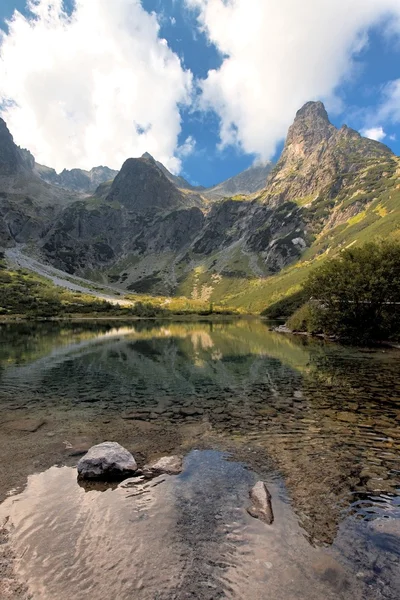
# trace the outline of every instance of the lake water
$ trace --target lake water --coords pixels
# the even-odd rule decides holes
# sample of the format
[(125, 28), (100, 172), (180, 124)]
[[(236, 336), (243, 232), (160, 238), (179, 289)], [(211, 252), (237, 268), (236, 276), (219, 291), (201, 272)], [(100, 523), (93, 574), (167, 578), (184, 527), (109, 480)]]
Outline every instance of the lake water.
[[(270, 332), (265, 321), (236, 321), (198, 322), (73, 323), (12, 324), (0, 326), (0, 549), (0, 598), (56, 600), (221, 598), (296, 600), (400, 598), (400, 351), (387, 349), (358, 349)], [(186, 456), (182, 476), (165, 476), (144, 484), (82, 487), (76, 482), (76, 461), (89, 446), (107, 440), (118, 441), (132, 452), (140, 465), (159, 456), (178, 453)], [(247, 515), (250, 487), (261, 477), (271, 492), (275, 519), (271, 527)]]

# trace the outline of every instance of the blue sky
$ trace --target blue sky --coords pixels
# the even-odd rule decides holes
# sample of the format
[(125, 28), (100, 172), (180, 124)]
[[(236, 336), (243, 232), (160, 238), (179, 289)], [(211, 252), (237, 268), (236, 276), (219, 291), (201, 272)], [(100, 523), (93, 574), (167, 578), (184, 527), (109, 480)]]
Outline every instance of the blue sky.
[[(224, 6), (221, 13), (210, 12), (210, 5), (218, 6), (219, 0), (142, 0), (140, 10), (155, 14), (159, 25), (158, 39), (165, 39), (171, 52), (169, 58), (176, 56), (182, 61), (179, 74), (173, 64), (163, 72), (164, 79), (157, 88), (157, 72), (141, 75), (140, 82), (159, 97), (159, 107), (164, 101), (163, 90), (170, 80), (182, 88), (170, 102), (161, 121), (153, 115), (146, 120), (146, 98), (130, 102), (125, 123), (116, 122), (107, 134), (89, 144), (85, 117), (99, 123), (98, 114), (92, 115), (88, 106), (79, 106), (79, 90), (74, 94), (69, 107), (69, 90), (63, 92), (58, 79), (43, 65), (44, 80), (51, 91), (47, 100), (42, 88), (43, 104), (48, 107), (54, 102), (64, 106), (62, 115), (73, 116), (73, 126), (78, 128), (69, 154), (63, 151), (68, 123), (54, 137), (54, 124), (47, 124), (46, 111), (38, 103), (38, 97), (32, 87), (32, 69), (37, 77), (37, 58), (33, 67), (26, 66), (22, 78), (26, 83), (11, 81), (0, 90), (4, 105), (19, 105), (20, 109), (3, 113), (18, 143), (28, 147), (44, 162), (56, 167), (89, 166), (90, 160), (111, 163), (120, 143), (121, 156), (140, 153), (146, 140), (154, 146), (146, 149), (196, 184), (211, 185), (229, 177), (248, 167), (259, 158), (276, 160), (282, 147), (285, 132), (297, 109), (308, 99), (325, 100), (332, 122), (339, 126), (344, 123), (360, 131), (371, 130), (400, 155), (400, 110), (392, 109), (397, 96), (388, 97), (387, 86), (400, 79), (400, 0), (353, 0), (356, 7), (351, 15), (339, 10), (332, 13), (332, 28), (337, 30), (329, 41), (329, 24), (317, 13), (315, 27), (322, 31), (318, 46), (309, 46), (309, 36), (314, 35), (310, 20), (291, 25), (290, 15), (283, 12), (288, 0), (281, 1), (282, 9), (272, 8), (272, 0), (248, 0), (247, 7), (261, 10), (256, 19), (266, 21), (257, 41), (257, 26), (239, 5), (245, 0), (231, 0), (231, 12)], [(280, 27), (281, 18), (288, 19), (288, 29), (294, 26), (293, 36), (300, 38), (293, 50), (293, 62), (301, 55), (292, 75), (287, 72), (290, 67), (290, 30), (287, 43), (280, 35), (277, 43), (262, 38)], [(0, 4), (0, 27), (8, 33), (5, 22), (17, 10), (31, 19), (24, 0), (3, 0)], [(126, 46), (120, 49), (128, 63), (123, 72), (133, 79), (143, 65), (140, 49), (132, 44), (132, 58), (126, 55)], [(155, 132), (153, 138), (125, 139), (125, 132), (134, 121), (140, 124), (137, 129)], [(123, 34), (132, 37), (151, 26), (141, 12), (136, 12), (135, 26)], [(20, 46), (23, 57), (23, 33), (16, 31), (8, 41)], [(243, 45), (233, 24), (236, 18), (243, 21)], [(122, 14), (127, 15), (132, 0), (117, 0)], [(147, 57), (163, 51), (157, 40), (153, 39)], [(45, 24), (43, 29), (49, 36), (49, 54), (54, 43), (49, 31), (53, 25)], [(211, 69), (217, 72), (216, 80), (203, 86)], [(348, 18), (352, 26), (342, 33), (340, 19)], [(110, 103), (100, 113), (114, 121)], [(103, 0), (105, 13), (117, 4)], [(4, 66), (10, 70), (13, 55), (10, 51)], [(311, 16), (315, 0), (304, 0), (305, 9), (310, 5)], [(73, 77), (74, 70), (62, 63), (68, 77)], [(74, 9), (72, 1), (64, 4), (68, 14)], [(324, 57), (322, 62), (315, 58), (316, 48)], [(36, 124), (28, 134), (26, 130), (33, 118)], [(331, 0), (332, 10), (335, 3), (340, 5), (341, 0)], [(81, 94), (91, 93), (91, 89), (85, 87)], [(394, 19), (397, 3), (399, 22)], [(255, 102), (251, 108), (253, 84)], [(379, 3), (386, 3), (385, 10), (379, 8)], [(224, 65), (229, 66), (230, 76), (224, 70)], [(87, 78), (82, 72), (82, 81), (85, 86)], [(92, 19), (107, 19), (105, 14)], [(190, 71), (191, 89), (187, 92)], [(118, 31), (110, 29), (110, 38)], [(297, 71), (304, 68), (304, 77)], [(40, 0), (44, 5), (52, 0)], [(79, 60), (75, 72), (79, 74)], [(68, 96), (64, 103), (63, 93)]]

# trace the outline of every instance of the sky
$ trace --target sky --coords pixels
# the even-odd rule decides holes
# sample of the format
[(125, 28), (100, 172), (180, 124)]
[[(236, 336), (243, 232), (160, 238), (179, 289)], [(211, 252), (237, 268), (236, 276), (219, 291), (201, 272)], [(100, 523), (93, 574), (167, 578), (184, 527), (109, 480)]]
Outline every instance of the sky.
[(126, 158), (149, 152), (175, 173), (185, 176), (192, 184), (213, 185), (260, 161), (277, 160), (296, 111), (308, 100), (323, 100), (334, 125), (346, 124), (367, 136), (387, 144), (396, 154), (400, 154), (400, 0), (194, 0), (12, 0), (0, 0), (0, 116), (5, 120), (17, 144), (30, 150), (38, 162), (57, 169), (89, 168), (102, 164), (119, 170)]

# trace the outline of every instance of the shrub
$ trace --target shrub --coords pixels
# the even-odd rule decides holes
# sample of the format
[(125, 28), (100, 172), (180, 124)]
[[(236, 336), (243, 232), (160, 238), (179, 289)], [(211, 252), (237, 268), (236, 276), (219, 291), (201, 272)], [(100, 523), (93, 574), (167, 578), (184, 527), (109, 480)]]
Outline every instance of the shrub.
[(310, 275), (305, 285), (305, 291), (308, 297), (313, 299), (313, 327), (319, 328), (325, 333), (348, 341), (364, 343), (369, 341), (396, 338), (400, 333), (400, 244), (396, 242), (371, 242), (360, 247), (346, 249), (338, 257), (328, 261)]
[(315, 306), (312, 302), (308, 302), (296, 310), (294, 314), (288, 319), (287, 324), (288, 328), (295, 332), (300, 332), (319, 333), (320, 329), (316, 312)]

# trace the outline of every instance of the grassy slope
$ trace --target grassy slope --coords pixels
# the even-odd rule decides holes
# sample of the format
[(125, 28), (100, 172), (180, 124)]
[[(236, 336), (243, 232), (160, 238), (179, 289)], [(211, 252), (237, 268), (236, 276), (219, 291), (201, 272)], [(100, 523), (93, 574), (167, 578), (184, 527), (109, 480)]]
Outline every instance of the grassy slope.
[[(396, 172), (392, 169), (383, 177), (373, 164), (359, 173), (352, 183), (336, 200), (334, 210), (343, 215), (352, 214), (348, 218), (338, 219), (339, 224), (332, 227), (326, 226), (316, 238), (311, 247), (306, 250), (301, 259), (274, 276), (263, 278), (245, 278), (225, 277), (213, 286), (211, 301), (235, 307), (247, 312), (259, 312), (284, 297), (298, 291), (310, 272), (317, 267), (328, 257), (353, 244), (359, 245), (376, 238), (400, 238), (400, 162), (397, 160), (398, 167)], [(312, 206), (306, 209), (311, 215), (325, 209), (325, 206)], [(193, 274), (184, 284), (185, 293), (189, 295), (193, 280)], [(202, 285), (210, 284), (210, 273), (204, 272), (201, 276)]]
[[(123, 316), (154, 316), (150, 314), (138, 314), (134, 312), (134, 308), (115, 306), (94, 296), (77, 292), (73, 292), (55, 285), (48, 279), (30, 271), (22, 269), (12, 270), (7, 267), (4, 261), (0, 259), (0, 316), (24, 315), (30, 317), (53, 317), (71, 314), (91, 314), (96, 313)], [(171, 314), (202, 314), (210, 312), (217, 313), (223, 312), (226, 308), (217, 305), (211, 307), (209, 302), (204, 302), (200, 300), (192, 300), (182, 297), (168, 298), (143, 295), (125, 296), (125, 300), (131, 300), (133, 304), (140, 303), (148, 307), (143, 311), (151, 313), (151, 307), (167, 316)]]

